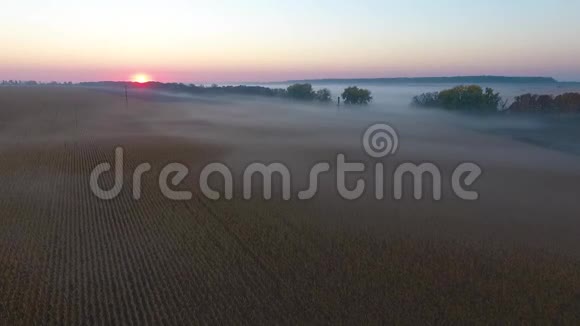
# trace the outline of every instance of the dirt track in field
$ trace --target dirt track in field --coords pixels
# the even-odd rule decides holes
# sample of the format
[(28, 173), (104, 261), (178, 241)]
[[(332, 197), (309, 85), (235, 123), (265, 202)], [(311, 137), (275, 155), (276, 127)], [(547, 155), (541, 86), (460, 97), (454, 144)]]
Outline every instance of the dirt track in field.
[[(181, 185), (193, 192), (193, 200), (181, 202), (167, 200), (158, 189), (156, 176), (165, 162), (185, 162), (193, 172), (212, 160), (245, 161), (255, 147), (259, 155), (273, 153), (266, 145), (237, 144), (248, 130), (242, 116), (223, 125), (238, 123), (239, 128), (222, 132), (230, 135), (227, 142), (216, 141), (220, 126), (203, 116), (223, 105), (216, 99), (170, 103), (131, 99), (129, 109), (118, 94), (71, 88), (0, 88), (0, 323), (9, 325), (48, 324), (173, 324), (224, 323), (275, 324), (390, 321), (461, 320), (490, 320), (491, 315), (508, 320), (543, 318), (564, 322), (579, 318), (580, 269), (574, 259), (501, 245), (519, 233), (526, 240), (547, 229), (554, 234), (569, 225), (564, 222), (547, 228), (521, 223), (487, 243), (484, 238), (497, 232), (498, 224), (480, 222), (458, 224), (450, 206), (458, 216), (478, 209), (456, 203), (445, 206), (391, 206), (359, 202), (347, 205), (322, 198), (313, 202), (291, 203), (252, 201), (212, 202), (200, 195), (194, 175)], [(97, 200), (89, 188), (89, 173), (100, 162), (112, 162), (116, 145), (126, 149), (125, 184), (131, 185), (131, 172), (139, 163), (150, 162), (154, 169), (144, 178), (142, 199), (135, 201), (128, 185), (114, 201)], [(271, 129), (257, 130), (255, 140), (270, 137), (286, 139), (293, 134), (288, 126), (273, 134)], [(449, 229), (426, 218), (424, 211), (436, 212)], [(551, 248), (575, 247), (570, 236)], [(456, 235), (480, 232), (470, 243)], [(569, 216), (577, 207), (571, 206), (555, 215)], [(317, 133), (307, 128), (297, 137), (310, 137)], [(393, 216), (392, 220), (377, 223), (377, 217)], [(563, 176), (547, 174), (545, 180), (558, 180)], [(111, 185), (113, 176), (106, 175), (103, 185)], [(318, 152), (316, 147), (303, 149), (302, 153)], [(522, 212), (535, 210), (531, 202)], [(534, 303), (521, 299), (535, 295)], [(542, 244), (549, 243), (549, 235), (545, 235)], [(526, 180), (524, 173), (515, 180)], [(572, 202), (564, 196), (561, 203)], [(340, 148), (340, 142), (329, 147)]]

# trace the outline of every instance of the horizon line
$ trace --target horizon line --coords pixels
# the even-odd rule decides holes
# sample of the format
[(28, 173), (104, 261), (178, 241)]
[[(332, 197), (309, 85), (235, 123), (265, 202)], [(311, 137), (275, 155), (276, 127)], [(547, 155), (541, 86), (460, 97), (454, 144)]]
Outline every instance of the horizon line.
[[(443, 82), (447, 79), (497, 79), (502, 80), (511, 79), (516, 80), (535, 80), (536, 82), (565, 83), (580, 83), (580, 80), (559, 80), (551, 76), (499, 75), (444, 75), (442, 76), (423, 76), (401, 77), (353, 77), (323, 78), (290, 79), (286, 80), (254, 81), (223, 81), (201, 82), (184, 82), (151, 80), (147, 82), (172, 83), (182, 83), (202, 85), (221, 84), (236, 84), (240, 85), (263, 84), (278, 84), (304, 82), (346, 82), (350, 81), (365, 82), (373, 82), (420, 81)], [(51, 83), (64, 83), (71, 82), (70, 80), (56, 81), (58, 80), (44, 81), (29, 79), (2, 79), (2, 81), (35, 82), (46, 84)], [(128, 80), (86, 80), (74, 82), (75, 84), (87, 82), (127, 82), (132, 83), (136, 81)]]

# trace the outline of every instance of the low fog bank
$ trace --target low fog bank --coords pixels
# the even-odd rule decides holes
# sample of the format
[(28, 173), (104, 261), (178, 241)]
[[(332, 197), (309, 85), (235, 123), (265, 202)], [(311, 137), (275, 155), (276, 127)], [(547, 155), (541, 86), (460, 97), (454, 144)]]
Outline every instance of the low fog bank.
[[(259, 97), (229, 96), (179, 103), (179, 123), (166, 123), (175, 110), (171, 104), (149, 124), (155, 126), (155, 132), (219, 145), (230, 149), (222, 159), (233, 171), (238, 189), (245, 166), (255, 162), (283, 162), (292, 172), (292, 184), (305, 189), (310, 168), (322, 160), (336, 167), (336, 154), (343, 153), (350, 162), (364, 162), (367, 168), (366, 173), (353, 175), (366, 181), (367, 191), (363, 200), (352, 202), (340, 200), (335, 188), (336, 170), (321, 177), (319, 197), (312, 203), (304, 203), (314, 207), (314, 218), (326, 220), (330, 224), (346, 224), (382, 232), (386, 230), (438, 236), (448, 235), (453, 239), (499, 240), (578, 254), (576, 230), (579, 222), (575, 219), (580, 208), (577, 198), (580, 188), (575, 180), (580, 176), (580, 157), (561, 144), (577, 144), (575, 121), (564, 118), (515, 115), (469, 115), (440, 110), (414, 108), (409, 105), (413, 94), (444, 89), (448, 85), (422, 86), (392, 86), (371, 88), (376, 101), (367, 106), (344, 106)], [(442, 170), (444, 179), (443, 200), (438, 202), (429, 197), (419, 201), (413, 200), (410, 187), (404, 201), (392, 201), (390, 190), (393, 169), (403, 162), (433, 162)], [(370, 198), (374, 182), (372, 167), (377, 161), (367, 155), (361, 143), (364, 130), (376, 123), (387, 123), (397, 130), (399, 141), (398, 153), (381, 160), (386, 166), (386, 200), (377, 201)], [(482, 168), (483, 174), (474, 186), (482, 196), (476, 201), (461, 201), (450, 192), (450, 172), (462, 162), (474, 162)], [(504, 85), (505, 89), (495, 86), (501, 92), (541, 92), (546, 90)], [(331, 88), (335, 96), (342, 85), (314, 85)], [(550, 141), (546, 143), (532, 141), (534, 137)], [(350, 178), (350, 187), (354, 187), (355, 178)], [(562, 124), (570, 124), (569, 129), (562, 128)], [(426, 189), (427, 197), (432, 193)]]
[[(170, 126), (153, 120), (168, 121), (172, 109), (165, 110), (155, 117), (143, 117), (159, 132), (189, 138), (202, 139), (207, 142), (230, 145), (243, 153), (259, 151), (272, 154), (272, 161), (277, 159), (275, 153), (299, 150), (325, 148), (329, 150), (361, 152), (361, 137), (366, 128), (375, 123), (386, 122), (397, 130), (401, 144), (400, 153), (414, 160), (463, 160), (487, 162), (515, 167), (562, 171), (578, 171), (578, 158), (571, 154), (579, 154), (580, 119), (567, 116), (550, 117), (519, 114), (482, 116), (461, 114), (442, 110), (414, 108), (409, 105), (413, 96), (425, 92), (438, 91), (453, 86), (444, 84), (422, 85), (360, 85), (371, 89), (374, 99), (369, 106), (352, 106), (294, 101), (284, 99), (242, 95), (224, 95), (214, 96), (151, 92), (144, 90), (129, 90), (130, 100), (144, 100), (170, 104), (180, 108), (180, 123)], [(482, 86), (495, 88), (506, 99), (526, 92), (554, 94), (570, 91), (580, 91), (580, 86), (499, 84)], [(330, 84), (314, 84), (315, 89), (327, 88), (331, 90), (335, 99), (346, 85)]]
[[(241, 169), (253, 162), (284, 162), (303, 177), (314, 164), (321, 161), (335, 161), (337, 153), (345, 153), (348, 160), (360, 160), (371, 163), (361, 143), (363, 134), (369, 126), (378, 123), (387, 123), (398, 131), (399, 151), (386, 159), (389, 164), (401, 162), (433, 162), (446, 169), (450, 169), (462, 162), (474, 162), (481, 166), (491, 179), (501, 180), (515, 171), (520, 174), (518, 180), (549, 174), (560, 178), (580, 176), (580, 158), (577, 141), (579, 134), (578, 119), (519, 115), (495, 115), (487, 116), (460, 114), (443, 110), (414, 108), (409, 105), (413, 95), (423, 92), (444, 89), (448, 85), (423, 86), (390, 85), (371, 88), (375, 99), (369, 106), (338, 106), (334, 103), (305, 102), (259, 96), (235, 95), (198, 95), (152, 92), (145, 90), (129, 90), (129, 108), (119, 110), (125, 112), (122, 119), (114, 118), (121, 134), (138, 124), (146, 129), (143, 133), (172, 138), (180, 138), (221, 148), (227, 148), (224, 161), (231, 166)], [(514, 93), (546, 90), (522, 89), (523, 85), (502, 86)], [(107, 90), (118, 98), (119, 104), (124, 105), (124, 90)], [(344, 85), (324, 85), (335, 93)], [(512, 193), (525, 190), (519, 188), (521, 181), (516, 186)], [(559, 185), (552, 183), (553, 193)]]
[[(387, 192), (395, 165), (405, 162), (434, 162), (442, 169), (446, 181), (442, 201), (420, 200), (392, 201), (388, 191), (383, 201), (373, 200), (369, 191), (364, 201), (343, 201), (336, 193), (334, 170), (320, 178), (320, 199), (302, 204), (315, 206), (311, 217), (337, 224), (350, 223), (375, 230), (430, 232), (431, 228), (458, 237), (469, 236), (482, 240), (492, 236), (510, 240), (519, 237), (526, 243), (549, 244), (555, 238), (554, 246), (576, 249), (578, 224), (576, 220), (580, 207), (577, 197), (580, 189), (576, 180), (580, 175), (580, 156), (519, 140), (512, 133), (517, 130), (545, 133), (545, 120), (520, 116), (480, 116), (455, 114), (447, 111), (411, 108), (409, 104), (412, 95), (429, 89), (392, 86), (383, 90), (374, 90), (375, 102), (367, 106), (344, 106), (244, 95), (197, 96), (129, 90), (127, 106), (124, 90), (100, 90), (72, 87), (0, 88), (5, 123), (0, 131), (5, 148), (27, 152), (33, 160), (37, 148), (63, 148), (73, 153), (91, 153), (90, 149), (101, 148), (111, 156), (117, 144), (125, 147), (127, 158), (138, 158), (139, 162), (151, 156), (155, 164), (171, 161), (189, 163), (194, 177), (205, 162), (218, 160), (232, 167), (238, 188), (242, 169), (253, 162), (281, 162), (289, 167), (300, 191), (308, 180), (309, 170), (316, 162), (325, 161), (335, 166), (338, 152), (345, 154), (348, 161), (365, 162), (369, 173), (353, 176), (367, 179), (368, 190), (373, 188), (372, 166), (377, 162), (365, 153), (361, 141), (365, 129), (374, 123), (387, 123), (397, 130), (399, 141), (398, 152), (384, 159)], [(449, 173), (460, 163), (465, 161), (478, 163), (485, 172), (475, 186), (482, 198), (475, 202), (460, 201), (449, 192)], [(571, 137), (560, 127), (561, 135), (554, 138)], [(394, 94), (388, 98), (380, 94)]]

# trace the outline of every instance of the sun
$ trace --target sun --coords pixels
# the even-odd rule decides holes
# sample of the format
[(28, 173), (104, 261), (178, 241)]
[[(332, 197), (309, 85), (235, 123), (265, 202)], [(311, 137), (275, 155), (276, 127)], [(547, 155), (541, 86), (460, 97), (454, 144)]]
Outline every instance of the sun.
[(132, 76), (132, 81), (134, 82), (141, 83), (145, 83), (151, 81), (151, 77), (149, 75), (140, 73)]

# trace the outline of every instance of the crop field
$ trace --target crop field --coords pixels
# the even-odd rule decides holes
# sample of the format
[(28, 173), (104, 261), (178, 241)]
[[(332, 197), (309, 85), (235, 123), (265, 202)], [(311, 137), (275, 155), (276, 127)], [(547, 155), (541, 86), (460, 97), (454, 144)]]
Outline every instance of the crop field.
[[(171, 201), (163, 196), (158, 186), (159, 169), (167, 162), (187, 162), (192, 171), (215, 159), (235, 157), (235, 144), (183, 136), (182, 132), (213, 134), (218, 126), (185, 115), (192, 107), (203, 115), (215, 100), (167, 103), (132, 98), (127, 109), (124, 98), (112, 93), (80, 88), (0, 88), (0, 325), (127, 325), (246, 324), (293, 324), (418, 323), (426, 321), (460, 323), (468, 321), (487, 323), (499, 320), (513, 323), (538, 322), (577, 323), (580, 319), (580, 263), (576, 257), (522, 245), (509, 246), (478, 239), (472, 241), (408, 232), (412, 227), (392, 229), (388, 236), (371, 230), (373, 226), (354, 228), (343, 220), (359, 218), (361, 202), (348, 211), (327, 201), (291, 202), (254, 200), (210, 201), (200, 193), (194, 173), (179, 186), (194, 192), (191, 201)], [(119, 196), (111, 201), (96, 199), (89, 187), (89, 174), (101, 162), (113, 162), (115, 146), (125, 147), (124, 187)], [(143, 195), (138, 201), (132, 198), (132, 172), (141, 162), (150, 162), (154, 169), (143, 177)], [(113, 175), (103, 175), (102, 187), (113, 185)], [(397, 210), (382, 208), (387, 215)]]

